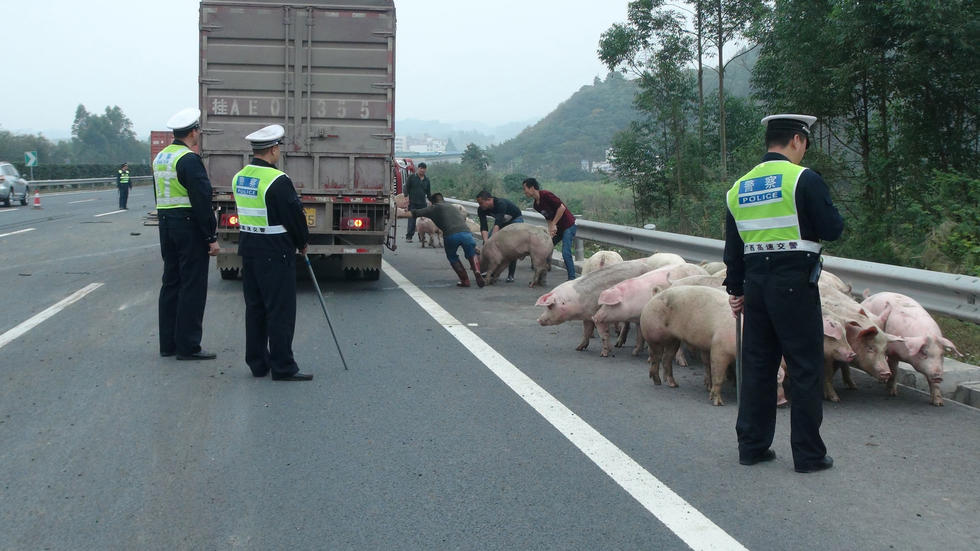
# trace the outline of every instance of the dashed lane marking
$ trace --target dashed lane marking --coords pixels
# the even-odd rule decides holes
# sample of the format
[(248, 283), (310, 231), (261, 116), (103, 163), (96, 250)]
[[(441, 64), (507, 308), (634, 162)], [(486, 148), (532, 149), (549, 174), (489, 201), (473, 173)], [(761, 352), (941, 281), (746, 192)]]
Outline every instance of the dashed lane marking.
[(0, 233), (0, 238), (5, 237), (12, 235), (24, 233), (32, 231), (33, 231), (37, 228), (26, 228), (28, 229), (17, 230), (17, 231), (1, 234)]
[(602, 470), (692, 549), (737, 551), (747, 549), (741, 544), (659, 480), (490, 346), (391, 266), (388, 262), (382, 261), (384, 272), (423, 309), (518, 395), (533, 408)]
[(99, 214), (93, 216), (95, 217), (99, 217), (106, 216), (118, 213), (124, 212), (127, 210), (123, 209), (118, 210)]
[(92, 198), (88, 199), (74, 201), (70, 201), (66, 204), (74, 204), (88, 202), (95, 201), (98, 199)]
[(102, 282), (90, 284), (18, 325), (15, 327), (0, 335), (0, 349), (12, 341), (21, 336), (48, 319), (103, 285)]

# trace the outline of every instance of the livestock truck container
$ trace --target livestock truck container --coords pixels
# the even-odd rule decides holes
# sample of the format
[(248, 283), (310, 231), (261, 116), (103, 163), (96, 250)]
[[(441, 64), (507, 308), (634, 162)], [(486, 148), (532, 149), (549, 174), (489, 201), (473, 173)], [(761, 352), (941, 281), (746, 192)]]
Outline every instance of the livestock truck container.
[(310, 230), (309, 256), (335, 260), (348, 278), (378, 279), (383, 248), (395, 249), (394, 158), (395, 9), (392, 0), (259, 1), (205, 0), (200, 5), (200, 61), (201, 153), (214, 190), (213, 200), (218, 220), (218, 239), (222, 252), (216, 259), (222, 279), (238, 278), (242, 264), (237, 254), (238, 220), (232, 189), (232, 177), (251, 160), (251, 149), (244, 136), (269, 124), (280, 124), (286, 129), (279, 168), (290, 176), (300, 197)]

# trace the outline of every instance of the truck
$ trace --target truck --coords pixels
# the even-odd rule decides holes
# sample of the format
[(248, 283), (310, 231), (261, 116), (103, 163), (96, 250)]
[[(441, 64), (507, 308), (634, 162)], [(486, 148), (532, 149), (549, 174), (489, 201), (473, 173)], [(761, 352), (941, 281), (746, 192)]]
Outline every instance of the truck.
[(213, 187), (213, 204), (218, 222), (218, 242), (221, 250), (216, 263), (222, 279), (236, 279), (243, 267), (238, 253), (238, 217), (232, 190), (232, 177), (251, 160), (251, 147), (243, 137), (265, 126), (278, 123), (285, 128), (279, 168), (289, 175), (300, 198), (311, 233), (307, 252), (313, 261), (327, 261), (349, 279), (379, 279), (383, 248), (395, 250), (395, 181), (399, 168), (394, 159), (395, 42), (396, 21), (393, 0), (335, 0), (273, 1), (203, 0), (200, 6), (200, 45), (199, 96), (201, 112), (201, 155)]

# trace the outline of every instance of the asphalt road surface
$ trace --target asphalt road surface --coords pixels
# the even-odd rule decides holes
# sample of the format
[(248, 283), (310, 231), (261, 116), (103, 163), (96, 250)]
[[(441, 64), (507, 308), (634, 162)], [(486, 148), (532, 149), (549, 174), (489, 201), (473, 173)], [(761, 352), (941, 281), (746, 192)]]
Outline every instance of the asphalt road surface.
[[(906, 389), (889, 399), (882, 385), (856, 375), (859, 389), (841, 391), (842, 403), (826, 403), (823, 436), (836, 463), (831, 471), (803, 475), (793, 472), (788, 433), (789, 410), (780, 410), (773, 462), (745, 468), (736, 462), (734, 387), (726, 384), (723, 408), (710, 405), (701, 368), (675, 368), (680, 388), (652, 385), (645, 360), (620, 349), (614, 357), (600, 359), (596, 340), (586, 352), (575, 352), (582, 324), (539, 327), (534, 301), (545, 289), (528, 289), (529, 263), (521, 262), (516, 283), (459, 290), (441, 249), (420, 248), (417, 241), (386, 255), (380, 282), (320, 281), (350, 371), (343, 370), (310, 281), (300, 281), (295, 354), (302, 369), (316, 374), (312, 383), (286, 383), (252, 378), (243, 361), (244, 309), (240, 282), (210, 277), (203, 346), (218, 353), (217, 361), (183, 362), (158, 356), (156, 303), (162, 269), (156, 228), (142, 225), (153, 203), (149, 187), (132, 191), (128, 211), (116, 212), (115, 190), (44, 195), (42, 211), (20, 206), (0, 209), (0, 549), (659, 549), (974, 550), (980, 548), (980, 411), (948, 400), (942, 409), (930, 406), (926, 395)], [(552, 286), (564, 280), (557, 268), (548, 274)]]

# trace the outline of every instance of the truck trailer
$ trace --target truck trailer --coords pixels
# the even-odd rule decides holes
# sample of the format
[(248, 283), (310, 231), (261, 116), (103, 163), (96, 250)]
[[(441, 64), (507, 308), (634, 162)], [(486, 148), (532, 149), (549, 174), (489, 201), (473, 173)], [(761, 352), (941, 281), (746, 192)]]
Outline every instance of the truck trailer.
[(397, 166), (394, 159), (395, 8), (392, 0), (251, 1), (205, 0), (200, 5), (200, 63), (201, 153), (214, 190), (213, 201), (218, 219), (218, 240), (222, 251), (216, 259), (222, 279), (238, 278), (242, 264), (237, 252), (238, 218), (232, 191), (232, 177), (251, 160), (251, 147), (243, 137), (265, 126), (278, 123), (285, 128), (279, 168), (290, 176), (300, 197), (310, 230), (309, 256), (333, 259), (348, 278), (378, 279), (383, 248), (395, 249), (394, 183)]

